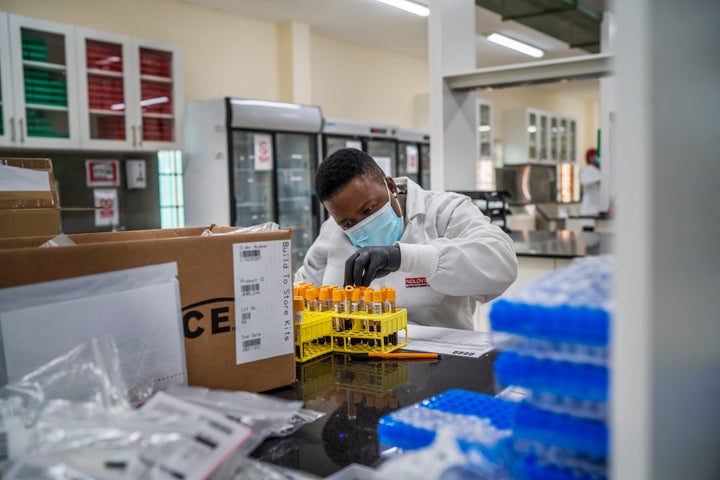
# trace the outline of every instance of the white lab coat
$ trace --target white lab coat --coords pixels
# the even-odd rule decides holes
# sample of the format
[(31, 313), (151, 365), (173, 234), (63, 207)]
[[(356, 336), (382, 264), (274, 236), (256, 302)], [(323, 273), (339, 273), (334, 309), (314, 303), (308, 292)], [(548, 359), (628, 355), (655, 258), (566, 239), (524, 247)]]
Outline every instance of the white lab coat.
[[(580, 173), (580, 181), (582, 188), (582, 195), (580, 212), (582, 216), (596, 216), (599, 214), (600, 196), (600, 187), (601, 175), (599, 169), (593, 165), (588, 164), (584, 170)], [(595, 219), (583, 219), (581, 222), (582, 226), (595, 226)]]
[[(408, 322), (417, 324), (465, 329), (473, 329), (473, 315), (478, 302), (485, 302), (502, 294), (517, 277), (517, 260), (510, 237), (497, 226), (492, 224), (467, 197), (455, 193), (426, 191), (406, 177), (394, 179), (400, 190), (407, 192), (403, 233), (399, 241), (402, 259), (400, 270), (372, 282), (370, 288), (395, 287), (397, 294), (396, 306), (408, 309)], [(295, 274), (295, 282), (307, 282), (317, 285), (343, 285), (345, 260), (356, 250), (344, 232), (330, 217), (322, 226), (318, 237), (308, 251), (303, 264)]]

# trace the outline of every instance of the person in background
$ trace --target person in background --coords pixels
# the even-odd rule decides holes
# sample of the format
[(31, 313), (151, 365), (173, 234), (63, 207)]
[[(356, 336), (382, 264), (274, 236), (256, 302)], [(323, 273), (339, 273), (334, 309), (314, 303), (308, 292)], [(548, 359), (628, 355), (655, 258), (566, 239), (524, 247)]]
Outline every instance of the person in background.
[[(586, 217), (595, 217), (599, 214), (600, 194), (600, 184), (601, 178), (600, 171), (597, 166), (597, 149), (588, 149), (586, 153), (586, 161), (587, 165), (580, 174), (581, 194), (581, 202), (580, 215)], [(581, 221), (583, 231), (594, 231), (595, 221), (593, 218), (583, 218)]]
[(315, 284), (368, 286), (372, 288), (391, 287), (396, 288), (396, 305), (408, 309), (408, 322), (417, 324), (473, 330), (473, 316), (478, 302), (485, 302), (502, 294), (516, 278), (518, 265), (511, 239), (499, 226), (493, 225), (467, 197), (456, 193), (427, 191), (406, 177), (393, 178), (386, 175), (369, 155), (357, 149), (347, 148), (336, 151), (320, 164), (316, 177), (317, 196), (330, 214), (295, 275), (295, 282), (307, 282)]

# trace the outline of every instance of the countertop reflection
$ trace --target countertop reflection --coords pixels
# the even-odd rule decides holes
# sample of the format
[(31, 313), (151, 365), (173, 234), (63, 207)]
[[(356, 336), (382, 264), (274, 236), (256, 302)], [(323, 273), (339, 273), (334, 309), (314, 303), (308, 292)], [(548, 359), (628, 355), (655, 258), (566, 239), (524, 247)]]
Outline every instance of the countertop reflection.
[(492, 367), (496, 354), (492, 352), (477, 358), (444, 356), (436, 360), (384, 360), (376, 361), (358, 360), (343, 354), (335, 354), (297, 366), (297, 380), (295, 384), (265, 393), (291, 400), (304, 400), (306, 408), (326, 413), (323, 417), (309, 424), (287, 437), (266, 440), (252, 455), (261, 460), (324, 477), (330, 475), (352, 463), (371, 466), (378, 463), (380, 456), (377, 434), (377, 425), (379, 418), (393, 411), (454, 388), (459, 388), (493, 394), (495, 388)]
[(604, 232), (577, 232), (570, 230), (548, 231), (523, 230), (510, 232), (515, 251), (518, 256), (527, 256), (561, 258), (572, 258), (582, 256), (603, 254), (612, 252), (613, 233)]

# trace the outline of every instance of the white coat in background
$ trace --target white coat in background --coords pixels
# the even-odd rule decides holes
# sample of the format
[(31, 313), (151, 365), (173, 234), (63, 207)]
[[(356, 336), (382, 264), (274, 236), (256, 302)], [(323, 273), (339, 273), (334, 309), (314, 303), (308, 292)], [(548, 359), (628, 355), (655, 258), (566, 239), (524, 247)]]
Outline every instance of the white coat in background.
[[(473, 315), (478, 302), (486, 302), (502, 294), (517, 277), (517, 260), (510, 237), (500, 228), (489, 221), (468, 197), (454, 193), (426, 191), (405, 176), (394, 180), (400, 192), (406, 192), (403, 233), (397, 244), (401, 250), (401, 264), (399, 270), (374, 281), (369, 288), (395, 287), (397, 295), (396, 306), (408, 309), (408, 321), (415, 324), (465, 329), (473, 329)], [(342, 229), (330, 217), (322, 226), (318, 237), (308, 251), (303, 264), (295, 274), (295, 283), (308, 282), (319, 286), (324, 284), (343, 286), (345, 261), (356, 249)]]
[[(592, 164), (588, 164), (580, 174), (580, 181), (582, 188), (582, 193), (580, 214), (583, 216), (597, 216), (599, 213), (600, 197), (600, 185), (601, 177), (600, 170)], [(595, 223), (594, 219), (583, 219), (581, 223), (583, 227), (588, 226), (594, 227)]]

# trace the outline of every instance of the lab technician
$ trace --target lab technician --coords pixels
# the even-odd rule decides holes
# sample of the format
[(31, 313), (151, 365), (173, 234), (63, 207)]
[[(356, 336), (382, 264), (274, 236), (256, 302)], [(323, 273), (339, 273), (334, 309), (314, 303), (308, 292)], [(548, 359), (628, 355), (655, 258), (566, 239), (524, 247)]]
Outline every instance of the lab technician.
[(315, 284), (368, 286), (375, 289), (385, 286), (396, 288), (397, 306), (407, 308), (409, 323), (465, 329), (473, 329), (473, 315), (478, 302), (485, 302), (502, 294), (517, 276), (517, 260), (511, 240), (503, 230), (489, 221), (468, 197), (454, 193), (427, 191), (406, 177), (394, 178), (386, 176), (372, 158), (360, 150), (349, 148), (336, 151), (320, 164), (316, 177), (316, 193), (332, 218), (324, 222), (295, 277), (296, 282), (306, 281)]
[[(580, 174), (580, 181), (582, 190), (581, 207), (580, 212), (582, 217), (595, 217), (599, 215), (601, 173), (597, 167), (597, 150), (593, 149), (589, 149), (586, 153), (586, 161), (587, 165)], [(595, 223), (595, 218), (585, 218), (580, 221), (584, 231), (594, 231)]]

